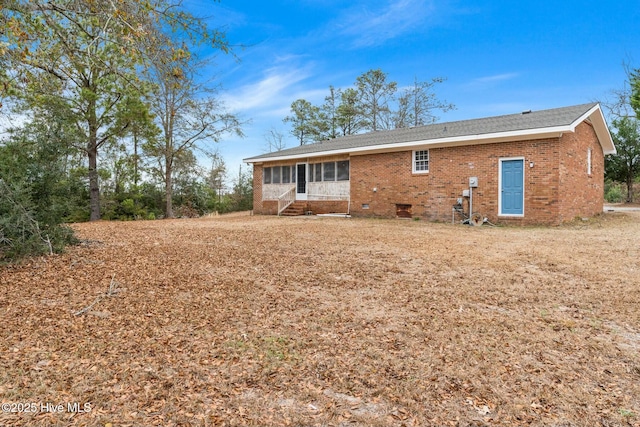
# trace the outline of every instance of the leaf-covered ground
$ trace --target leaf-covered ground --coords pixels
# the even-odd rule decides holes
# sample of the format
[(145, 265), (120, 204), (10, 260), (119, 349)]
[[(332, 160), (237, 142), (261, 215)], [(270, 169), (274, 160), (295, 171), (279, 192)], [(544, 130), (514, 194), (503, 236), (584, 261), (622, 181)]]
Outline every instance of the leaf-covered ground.
[(496, 426), (640, 426), (640, 213), (610, 213), (591, 221), (550, 228), (473, 227), (398, 220), (224, 216), (211, 219), (89, 223), (74, 226), (84, 243), (62, 255), (35, 259), (18, 266), (0, 267), (0, 379), (0, 426), (389, 426)]

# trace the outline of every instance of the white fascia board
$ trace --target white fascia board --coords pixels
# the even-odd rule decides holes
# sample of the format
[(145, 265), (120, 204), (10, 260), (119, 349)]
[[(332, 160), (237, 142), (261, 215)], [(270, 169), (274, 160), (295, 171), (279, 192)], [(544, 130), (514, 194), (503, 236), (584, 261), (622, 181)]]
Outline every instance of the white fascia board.
[(575, 128), (581, 123), (586, 120), (591, 118), (592, 114), (597, 111), (600, 110), (599, 105), (595, 105), (581, 116), (578, 118), (571, 124), (572, 132), (575, 132)]
[(506, 132), (485, 134), (469, 135), (454, 137), (412, 141), (376, 145), (341, 149), (337, 150), (326, 150), (318, 152), (284, 156), (267, 157), (256, 159), (253, 162), (250, 158), (242, 160), (246, 163), (260, 163), (264, 162), (303, 159), (318, 157), (324, 157), (343, 154), (362, 155), (370, 153), (402, 151), (416, 147), (433, 148), (440, 147), (472, 145), (514, 141), (530, 140), (558, 137), (564, 132), (573, 132), (575, 128), (570, 125), (546, 128), (530, 129)]
[(572, 132), (575, 132), (575, 129), (579, 124), (588, 119), (592, 124), (597, 137), (605, 155), (610, 154), (616, 154), (616, 149), (601, 108), (599, 104), (597, 104), (572, 123)]
[(598, 104), (589, 111), (589, 118), (590, 118), (599, 141), (605, 155), (610, 154), (616, 154), (617, 152), (611, 135), (601, 108)]

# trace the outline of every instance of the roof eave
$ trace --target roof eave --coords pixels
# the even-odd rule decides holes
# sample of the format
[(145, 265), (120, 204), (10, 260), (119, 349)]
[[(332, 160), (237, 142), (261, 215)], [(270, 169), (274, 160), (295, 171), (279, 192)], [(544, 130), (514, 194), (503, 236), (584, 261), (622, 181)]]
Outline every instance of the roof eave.
[(454, 137), (440, 138), (425, 140), (420, 140), (360, 147), (339, 149), (340, 150), (325, 150), (316, 152), (281, 156), (261, 157), (248, 158), (243, 160), (246, 163), (260, 163), (274, 161), (280, 161), (323, 157), (343, 154), (360, 155), (372, 153), (402, 151), (409, 149), (420, 147), (429, 147), (433, 148), (495, 143), (510, 141), (521, 141), (531, 139), (540, 139), (558, 137), (564, 132), (574, 131), (570, 126), (560, 126), (556, 127), (523, 130), (507, 132), (485, 134), (469, 135)]
[(255, 157), (244, 159), (244, 163), (257, 163), (303, 159), (322, 157), (344, 154), (361, 155), (372, 153), (402, 151), (415, 148), (428, 148), (449, 147), (514, 141), (535, 140), (559, 137), (562, 133), (569, 132), (573, 133), (578, 125), (586, 120), (590, 120), (603, 150), (603, 154), (615, 154), (616, 150), (605, 119), (599, 104), (595, 105), (569, 125), (484, 134), (466, 135), (462, 136), (382, 144), (367, 146), (334, 150), (324, 150), (316, 152), (278, 156)]
[(576, 126), (584, 120), (589, 119), (594, 127), (594, 130), (603, 150), (604, 155), (617, 153), (617, 151), (602, 111), (599, 104), (597, 104), (593, 107), (582, 116), (574, 122)]

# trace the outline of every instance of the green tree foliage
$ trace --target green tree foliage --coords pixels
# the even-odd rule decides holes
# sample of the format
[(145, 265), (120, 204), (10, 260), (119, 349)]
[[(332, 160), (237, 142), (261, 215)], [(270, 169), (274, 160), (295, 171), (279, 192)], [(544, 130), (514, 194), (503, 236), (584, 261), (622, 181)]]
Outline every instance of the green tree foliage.
[(321, 110), (324, 119), (326, 123), (326, 139), (333, 139), (339, 137), (339, 110), (338, 112), (341, 91), (331, 86), (329, 88), (329, 95), (325, 97), (325, 103), (322, 105)]
[(605, 166), (605, 174), (608, 179), (614, 180), (626, 183), (627, 189), (627, 202), (632, 203), (634, 198), (633, 189), (633, 184), (636, 177), (640, 175), (640, 120), (634, 117), (624, 117), (613, 120), (611, 132), (617, 152), (615, 155), (608, 156)]
[(634, 198), (633, 189), (634, 180), (640, 177), (640, 69), (632, 69), (625, 64), (627, 79), (623, 89), (613, 91), (615, 102), (607, 104), (613, 119), (610, 125), (610, 129), (616, 148), (617, 154), (608, 155), (605, 161), (605, 177), (611, 184), (611, 188), (616, 188), (613, 181), (624, 183), (627, 189), (626, 202), (633, 202)]
[(391, 111), (390, 104), (397, 89), (397, 82), (387, 80), (388, 74), (379, 69), (375, 69), (367, 72), (357, 77), (356, 82), (356, 86), (359, 94), (360, 110), (367, 124), (367, 128), (372, 131), (383, 129), (389, 127), (388, 116)]
[(144, 94), (145, 89), (138, 77), (138, 70), (164, 55), (167, 49), (173, 49), (177, 38), (196, 44), (203, 43), (224, 52), (229, 52), (229, 46), (222, 32), (209, 30), (203, 20), (197, 19), (185, 11), (179, 3), (162, 0), (150, 0), (142, 2), (74, 0), (5, 0), (0, 11), (0, 41), (3, 95), (10, 94), (19, 95), (32, 106), (47, 104), (54, 105), (83, 133), (82, 146), (87, 156), (90, 199), (90, 219), (100, 219), (100, 196), (98, 158), (99, 151), (114, 138), (121, 137), (136, 119), (142, 118), (146, 123), (145, 104), (131, 100)]
[(244, 211), (253, 209), (253, 173), (251, 168), (245, 171), (240, 168), (237, 180), (234, 184), (232, 193), (230, 195), (230, 205), (229, 210), (234, 211)]
[(7, 47), (6, 58), (11, 70), (22, 77), (11, 82), (22, 87), (23, 100), (34, 107), (46, 104), (52, 105), (77, 127), (83, 137), (81, 142), (87, 156), (90, 199), (90, 219), (95, 220), (100, 218), (100, 203), (98, 169), (98, 152), (107, 141), (124, 130), (127, 124), (116, 121), (116, 112), (124, 107), (125, 92), (135, 80), (134, 65), (138, 63), (135, 46), (135, 38), (141, 35), (134, 29), (148, 19), (142, 7), (127, 3), (71, 1), (13, 0), (3, 7), (0, 25), (4, 24), (7, 29), (2, 35)]
[[(207, 86), (194, 84), (194, 70), (200, 66), (192, 52), (203, 44), (225, 53), (231, 50), (223, 32), (209, 29), (203, 20), (195, 18), (183, 9), (182, 3), (168, 0), (128, 1), (64, 0), (5, 0), (0, 7), (0, 100), (0, 113), (7, 114), (8, 104), (29, 121), (0, 145), (0, 257), (59, 250), (71, 237), (68, 228), (60, 227), (61, 222), (100, 219), (136, 219), (161, 217), (164, 210), (172, 216), (171, 204), (166, 210), (167, 193), (175, 191), (178, 206), (183, 213), (190, 209), (199, 214), (220, 208), (220, 201), (229, 199), (207, 184), (206, 173), (196, 165), (194, 150), (216, 141), (227, 131), (240, 133), (238, 120), (226, 112)], [(167, 100), (166, 109), (158, 106)], [(152, 154), (151, 160), (142, 154)]]
[(103, 151), (100, 173), (102, 185), (101, 202), (103, 219), (112, 219), (127, 220), (148, 218), (151, 212), (154, 216), (161, 213), (154, 204), (148, 205), (143, 204), (139, 180), (140, 169), (139, 164), (140, 156), (135, 153), (129, 145), (130, 140), (120, 139), (121, 142), (109, 144)]
[(358, 95), (358, 91), (352, 88), (348, 88), (340, 92), (340, 103), (337, 109), (337, 122), (342, 136), (357, 134), (366, 127), (366, 122), (360, 108), (360, 104)]
[(606, 179), (604, 187), (604, 198), (607, 203), (619, 203), (625, 200), (624, 196), (624, 192), (622, 189), (622, 184), (619, 183), (610, 179)]
[(298, 99), (291, 104), (291, 115), (284, 118), (283, 122), (291, 124), (291, 133), (298, 141), (300, 145), (304, 145), (310, 143), (320, 140), (329, 128), (322, 111), (320, 107), (315, 106), (308, 101), (303, 99)]
[(219, 140), (224, 134), (233, 133), (242, 137), (241, 122), (235, 115), (227, 112), (221, 100), (216, 97), (216, 89), (197, 82), (197, 71), (206, 65), (204, 61), (199, 61), (194, 53), (190, 52), (184, 43), (179, 48), (174, 44), (168, 43), (160, 55), (153, 58), (147, 71), (147, 79), (152, 85), (151, 109), (160, 124), (161, 136), (147, 143), (144, 148), (147, 154), (157, 160), (157, 171), (162, 173), (165, 189), (165, 217), (173, 217), (173, 206), (174, 170), (179, 159), (186, 159), (195, 148), (208, 153), (214, 152), (211, 145)]
[(415, 79), (413, 85), (404, 89), (398, 97), (398, 82), (388, 80), (388, 74), (379, 69), (372, 69), (357, 77), (354, 86), (343, 90), (332, 86), (329, 87), (329, 94), (321, 106), (316, 106), (304, 99), (295, 100), (291, 106), (291, 115), (284, 118), (284, 122), (291, 124), (291, 133), (301, 145), (327, 139), (356, 134), (361, 132), (424, 125), (433, 123), (439, 119), (435, 114), (436, 109), (445, 112), (455, 108), (453, 104), (440, 100), (434, 92), (435, 86), (446, 80), (440, 77), (422, 82)]
[(398, 105), (395, 116), (396, 118), (394, 124), (396, 128), (414, 126), (420, 126), (434, 123), (439, 119), (434, 114), (434, 110), (439, 110), (445, 112), (455, 109), (454, 105), (441, 100), (437, 98), (433, 89), (435, 85), (443, 82), (445, 78), (434, 78), (429, 81), (421, 82), (415, 78), (413, 85), (405, 89), (403, 93), (398, 99)]
[[(128, 155), (126, 161), (132, 166), (132, 182), (134, 187), (137, 187), (141, 179), (142, 147), (143, 144), (156, 141), (161, 132), (154, 120), (155, 118), (150, 111), (150, 103), (143, 101), (141, 97), (137, 96), (129, 96), (124, 102), (126, 107), (118, 112), (117, 119), (122, 125), (127, 124), (127, 126), (121, 126), (126, 129), (123, 134), (124, 138), (124, 144), (129, 145), (132, 150)], [(151, 91), (147, 86), (145, 93)]]
[(214, 210), (220, 212), (226, 210), (226, 207), (223, 207), (223, 197), (225, 193), (227, 174), (227, 168), (223, 158), (221, 157), (219, 153), (214, 153), (211, 155), (212, 163), (211, 167), (209, 170), (206, 179), (206, 184), (212, 193), (214, 198), (213, 203)]
[(631, 89), (630, 100), (630, 104), (632, 108), (636, 114), (636, 118), (640, 119), (640, 69), (636, 69), (629, 73), (629, 77)]
[(73, 131), (62, 121), (53, 116), (47, 116), (36, 118), (22, 129), (14, 131), (8, 140), (0, 145), (0, 261), (28, 256), (61, 251), (65, 245), (73, 242), (74, 238), (71, 229), (60, 224), (75, 213), (75, 204), (83, 202), (81, 192), (84, 183), (78, 177), (73, 175), (73, 160), (74, 150), (68, 142), (74, 138)]

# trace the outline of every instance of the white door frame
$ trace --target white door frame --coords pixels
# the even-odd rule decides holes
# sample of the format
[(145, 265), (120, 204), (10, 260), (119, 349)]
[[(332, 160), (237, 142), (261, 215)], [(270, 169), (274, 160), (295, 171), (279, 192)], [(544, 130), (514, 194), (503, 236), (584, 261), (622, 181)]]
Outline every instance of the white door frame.
[[(307, 200), (308, 186), (308, 172), (309, 170), (308, 163), (296, 163), (296, 169), (295, 173), (296, 175), (296, 200)], [(303, 182), (300, 182), (300, 176), (298, 173), (298, 168), (303, 165), (305, 170), (304, 173), (304, 178)], [(304, 189), (304, 191), (300, 193), (301, 185)]]

